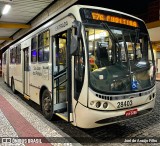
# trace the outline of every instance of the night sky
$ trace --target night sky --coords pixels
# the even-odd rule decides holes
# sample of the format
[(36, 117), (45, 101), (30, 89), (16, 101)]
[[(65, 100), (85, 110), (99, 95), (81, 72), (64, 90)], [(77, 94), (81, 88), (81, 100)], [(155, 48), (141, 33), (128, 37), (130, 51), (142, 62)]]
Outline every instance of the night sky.
[(78, 2), (79, 4), (90, 5), (98, 6), (108, 8), (117, 10), (131, 14), (136, 15), (141, 14), (146, 12), (148, 8), (149, 2), (154, 1), (152, 0), (78, 0)]

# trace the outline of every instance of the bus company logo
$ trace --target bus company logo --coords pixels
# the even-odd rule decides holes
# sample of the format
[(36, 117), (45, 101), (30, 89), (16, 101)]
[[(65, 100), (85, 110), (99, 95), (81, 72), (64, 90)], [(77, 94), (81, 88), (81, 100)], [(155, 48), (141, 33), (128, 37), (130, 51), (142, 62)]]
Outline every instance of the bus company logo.
[(67, 26), (68, 26), (68, 22), (66, 21), (62, 23), (57, 26), (56, 27), (55, 29), (56, 31)]
[(130, 99), (135, 98), (132, 96), (130, 97), (128, 98)]

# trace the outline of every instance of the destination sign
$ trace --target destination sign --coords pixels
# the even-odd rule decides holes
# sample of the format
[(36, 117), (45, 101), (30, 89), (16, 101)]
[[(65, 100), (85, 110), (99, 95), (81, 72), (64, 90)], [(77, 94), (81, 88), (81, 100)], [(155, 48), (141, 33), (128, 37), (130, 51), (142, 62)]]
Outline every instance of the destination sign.
[(116, 16), (111, 15), (107, 15), (95, 12), (90, 13), (92, 14), (92, 19), (97, 20), (110, 22), (115, 23), (126, 25), (134, 27), (138, 27), (138, 23), (135, 21), (129, 19), (123, 18)]

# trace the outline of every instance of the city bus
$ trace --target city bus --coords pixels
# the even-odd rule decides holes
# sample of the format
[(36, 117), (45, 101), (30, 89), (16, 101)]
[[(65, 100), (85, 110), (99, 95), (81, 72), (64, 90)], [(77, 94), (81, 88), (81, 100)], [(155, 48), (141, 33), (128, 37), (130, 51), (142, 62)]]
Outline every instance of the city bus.
[(3, 53), (3, 76), (4, 80), (11, 88), (14, 93), (17, 91), (24, 95), (24, 97), (37, 103), (41, 108), (43, 114), (46, 119), (51, 120), (56, 115), (78, 127), (85, 128), (93, 128), (119, 122), (132, 118), (144, 115), (150, 113), (154, 107), (156, 95), (155, 78), (155, 65), (154, 56), (150, 39), (145, 23), (140, 19), (125, 13), (105, 8), (83, 5), (74, 5), (55, 16), (13, 44)]

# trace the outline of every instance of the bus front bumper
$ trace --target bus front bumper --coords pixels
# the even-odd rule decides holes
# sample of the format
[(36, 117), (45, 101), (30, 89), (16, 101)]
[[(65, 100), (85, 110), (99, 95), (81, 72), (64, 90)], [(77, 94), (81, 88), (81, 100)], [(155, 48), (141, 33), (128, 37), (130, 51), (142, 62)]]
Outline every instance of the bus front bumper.
[[(142, 115), (144, 115), (150, 112), (151, 112), (154, 107), (155, 103), (155, 99), (150, 102), (140, 106), (135, 107), (128, 109), (124, 109), (113, 111), (101, 111), (90, 109), (86, 107), (79, 103), (77, 104), (76, 111), (76, 126), (83, 128), (93, 128), (98, 127), (115, 123), (126, 120), (131, 118), (138, 117)], [(138, 113), (135, 115), (127, 117), (125, 115), (126, 111), (133, 110), (134, 110), (137, 109)]]

